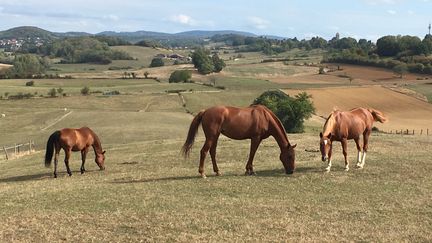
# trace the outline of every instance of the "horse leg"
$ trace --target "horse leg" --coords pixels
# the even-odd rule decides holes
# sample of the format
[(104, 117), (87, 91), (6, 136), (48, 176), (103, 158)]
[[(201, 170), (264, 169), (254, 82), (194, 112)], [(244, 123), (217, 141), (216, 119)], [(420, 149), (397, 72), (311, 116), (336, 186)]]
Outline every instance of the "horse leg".
[(220, 176), (222, 174), (219, 171), (216, 160), (216, 152), (217, 142), (217, 138), (213, 143), (210, 149), (210, 153), (213, 167), (213, 169), (216, 174), (216, 176)]
[(67, 150), (65, 150), (65, 161), (64, 161), (66, 166), (67, 172), (69, 175), (70, 176), (72, 175), (69, 165), (69, 159), (71, 154), (71, 150), (69, 149)]
[(202, 178), (206, 178), (206, 176), (204, 172), (204, 163), (207, 153), (212, 146), (213, 141), (210, 139), (206, 139), (206, 140), (200, 152), (200, 157), (199, 172)]
[(56, 146), (55, 147), (54, 163), (54, 178), (57, 178), (57, 171), (58, 159), (60, 151), (60, 148)]
[(362, 152), (360, 144), (360, 138), (355, 138), (354, 141), (355, 141), (358, 152), (357, 161), (356, 167), (360, 168), (361, 164)]
[(330, 148), (328, 154), (328, 165), (325, 170), (327, 171), (325, 172), (330, 172), (332, 164), (331, 158), (332, 156), (332, 145), (331, 143)]
[(246, 170), (245, 175), (253, 175), (257, 174), (253, 171), (253, 160), (257, 149), (261, 141), (261, 139), (259, 138), (252, 138), (251, 141), (250, 153), (249, 156), (248, 161), (246, 165)]
[(363, 154), (360, 166), (360, 168), (363, 168), (365, 163), (366, 155), (368, 148), (368, 142), (369, 136), (371, 132), (372, 131), (368, 130), (367, 131), (366, 130), (364, 134), (363, 132)]
[(82, 162), (81, 168), (80, 169), (82, 175), (85, 171), (85, 166), (84, 166), (85, 164), (86, 156), (88, 152), (88, 147), (84, 148), (81, 152)]
[(347, 140), (348, 139), (344, 138), (341, 143), (342, 145), (343, 152), (345, 163), (345, 171), (349, 171), (349, 164), (347, 156)]

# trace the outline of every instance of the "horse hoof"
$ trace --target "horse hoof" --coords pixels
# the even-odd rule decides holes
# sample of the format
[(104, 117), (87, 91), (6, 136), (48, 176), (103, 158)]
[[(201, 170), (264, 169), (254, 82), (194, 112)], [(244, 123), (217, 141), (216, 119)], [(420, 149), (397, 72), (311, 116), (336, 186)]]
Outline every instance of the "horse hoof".
[(218, 172), (216, 172), (216, 176), (222, 176), (222, 173)]
[(344, 171), (347, 172), (349, 171), (349, 168), (345, 168)]
[(205, 174), (201, 174), (201, 176), (204, 180), (205, 179), (207, 178)]
[(330, 168), (326, 168), (325, 171), (325, 172), (329, 173), (327, 172), (330, 172)]

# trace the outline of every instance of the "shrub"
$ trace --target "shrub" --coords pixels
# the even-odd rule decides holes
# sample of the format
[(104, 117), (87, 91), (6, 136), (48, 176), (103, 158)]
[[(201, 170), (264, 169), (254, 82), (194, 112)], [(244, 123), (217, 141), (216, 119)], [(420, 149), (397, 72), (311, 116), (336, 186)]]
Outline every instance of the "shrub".
[(82, 95), (89, 95), (90, 94), (90, 90), (89, 87), (86, 86), (82, 88), (80, 92), (81, 92)]
[(33, 80), (31, 81), (26, 82), (26, 84), (24, 85), (29, 86), (34, 86), (34, 81)]
[(262, 94), (254, 100), (253, 104), (260, 104), (265, 106), (269, 108), (280, 120), (284, 127), (287, 132), (299, 133), (304, 131), (304, 120), (310, 118), (315, 111), (312, 101), (309, 99), (312, 97), (305, 92), (299, 94), (294, 97), (290, 97), (281, 91), (277, 90), (278, 91), (267, 91)]
[(53, 89), (49, 90), (48, 94), (50, 98), (51, 97), (56, 97), (57, 92), (55, 88), (51, 88)]
[(169, 81), (170, 83), (187, 82), (191, 79), (192, 74), (190, 70), (175, 70), (170, 76)]
[(153, 58), (151, 62), (150, 67), (157, 67), (164, 66), (164, 61), (160, 58)]

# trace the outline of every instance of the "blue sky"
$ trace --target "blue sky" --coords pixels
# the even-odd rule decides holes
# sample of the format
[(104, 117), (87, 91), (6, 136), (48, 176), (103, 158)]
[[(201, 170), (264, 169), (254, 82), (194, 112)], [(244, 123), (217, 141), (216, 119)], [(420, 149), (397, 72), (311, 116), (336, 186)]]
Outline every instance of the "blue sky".
[(268, 0), (264, 1), (244, 0), (184, 0), (180, 1), (168, 0), (106, 0), (102, 1), (80, 0), (12, 0), (0, 0), (0, 30), (4, 30), (14, 27), (26, 25), (37, 26), (52, 31), (60, 32), (73, 31), (82, 31), (93, 33), (109, 30), (118, 31), (135, 31), (139, 30), (156, 31), (172, 33), (191, 30), (235, 30), (246, 31), (258, 34), (275, 35), (286, 37), (310, 38), (314, 36), (319, 36), (329, 39), (339, 32), (342, 37), (349, 36), (374, 40), (381, 36), (388, 35), (416, 35), (423, 38), (427, 31), (427, 27), (432, 18), (432, 0), (335, 0), (319, 1), (297, 0)]

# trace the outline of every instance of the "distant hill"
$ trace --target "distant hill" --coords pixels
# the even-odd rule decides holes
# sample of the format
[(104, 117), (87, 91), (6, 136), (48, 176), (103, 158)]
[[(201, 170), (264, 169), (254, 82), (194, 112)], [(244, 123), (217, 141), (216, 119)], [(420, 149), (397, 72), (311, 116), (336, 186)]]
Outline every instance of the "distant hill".
[(43, 39), (51, 39), (56, 38), (55, 34), (46, 30), (37, 27), (29, 26), (21, 26), (23, 27), (18, 27), (10, 29), (4, 31), (0, 31), (0, 39), (24, 38), (28, 38), (28, 37), (32, 38), (39, 37)]
[[(171, 34), (171, 33), (156, 32), (150, 31), (121, 32), (110, 31), (106, 31), (95, 34), (92, 34), (84, 32), (51, 32), (37, 27), (29, 26), (22, 26), (3, 31), (0, 31), (0, 39), (39, 37), (43, 39), (50, 39), (70, 37), (75, 37), (101, 35), (119, 37), (132, 42), (137, 42), (146, 39), (160, 40), (175, 39), (201, 39), (210, 38), (215, 35), (221, 35), (232, 34), (250, 37), (257, 37), (258, 35), (248, 32), (229, 30), (214, 31), (198, 30), (188, 31)], [(282, 37), (267, 36), (270, 38), (281, 39)]]

